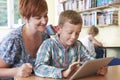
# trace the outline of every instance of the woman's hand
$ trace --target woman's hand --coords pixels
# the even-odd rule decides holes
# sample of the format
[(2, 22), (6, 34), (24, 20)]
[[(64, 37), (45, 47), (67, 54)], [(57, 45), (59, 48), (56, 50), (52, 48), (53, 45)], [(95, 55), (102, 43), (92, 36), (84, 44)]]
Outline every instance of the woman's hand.
[(108, 70), (108, 66), (107, 66), (100, 68), (97, 72), (98, 75), (103, 75), (107, 74)]
[(74, 71), (75, 73), (75, 70), (79, 68), (80, 67), (79, 64), (84, 64), (81, 62), (75, 62), (71, 64), (68, 69), (63, 71), (63, 76), (64, 78), (68, 78), (70, 74)]
[(24, 64), (20, 67), (16, 68), (17, 72), (16, 72), (15, 76), (22, 77), (26, 77), (31, 75), (32, 71), (32, 65), (30, 63), (26, 63)]

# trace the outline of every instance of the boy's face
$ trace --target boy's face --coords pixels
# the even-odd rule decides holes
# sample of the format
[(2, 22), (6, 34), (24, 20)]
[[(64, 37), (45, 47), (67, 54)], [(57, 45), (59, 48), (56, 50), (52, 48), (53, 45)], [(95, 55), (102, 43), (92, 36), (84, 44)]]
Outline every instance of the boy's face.
[(80, 24), (75, 25), (68, 22), (66, 22), (62, 27), (61, 26), (58, 32), (58, 33), (60, 36), (60, 38), (59, 38), (63, 45), (67, 47), (71, 46), (78, 38), (79, 36), (80, 31), (81, 32), (82, 25)]

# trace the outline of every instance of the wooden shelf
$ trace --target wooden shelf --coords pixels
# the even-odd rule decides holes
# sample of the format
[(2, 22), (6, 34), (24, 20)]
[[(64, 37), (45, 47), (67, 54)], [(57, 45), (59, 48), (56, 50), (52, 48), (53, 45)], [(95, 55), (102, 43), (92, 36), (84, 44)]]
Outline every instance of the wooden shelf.
[(119, 7), (120, 6), (120, 2), (116, 2), (102, 6), (91, 8), (81, 11), (77, 11), (80, 13), (88, 12), (97, 10), (101, 10), (111, 7)]
[(114, 2), (110, 4), (108, 5), (110, 6), (120, 6), (120, 2)]
[[(105, 24), (103, 25), (96, 25), (97, 27), (102, 28), (111, 26), (115, 26), (118, 27), (120, 25), (110, 24)], [(83, 28), (90, 28), (92, 26), (83, 26)]]

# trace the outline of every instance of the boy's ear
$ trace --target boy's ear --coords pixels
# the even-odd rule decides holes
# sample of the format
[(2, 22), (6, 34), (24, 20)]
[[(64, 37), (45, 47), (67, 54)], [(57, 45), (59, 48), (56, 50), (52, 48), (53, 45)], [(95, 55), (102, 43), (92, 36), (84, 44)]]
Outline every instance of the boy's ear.
[(59, 29), (59, 26), (54, 26), (54, 29), (57, 33)]
[(61, 29), (61, 26), (58, 25), (57, 28), (57, 33), (60, 33)]

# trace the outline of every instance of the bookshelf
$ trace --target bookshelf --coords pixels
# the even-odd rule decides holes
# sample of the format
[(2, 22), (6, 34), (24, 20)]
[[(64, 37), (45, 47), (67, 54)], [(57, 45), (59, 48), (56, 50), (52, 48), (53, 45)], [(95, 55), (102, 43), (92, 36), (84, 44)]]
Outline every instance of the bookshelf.
[(60, 3), (64, 5), (63, 6), (64, 10), (75, 10), (82, 15), (83, 21), (83, 25), (84, 27), (88, 27), (92, 25), (95, 25), (100, 27), (100, 26), (102, 27), (111, 26), (115, 25), (113, 26), (119, 26), (119, 18), (120, 14), (119, 16), (120, 6), (120, 0), (60, 0)]
[(113, 3), (105, 5), (92, 8), (86, 9), (87, 10), (77, 11), (80, 13), (93, 11), (98, 10), (102, 10), (113, 7), (119, 8), (120, 4), (120, 2), (113, 2)]

